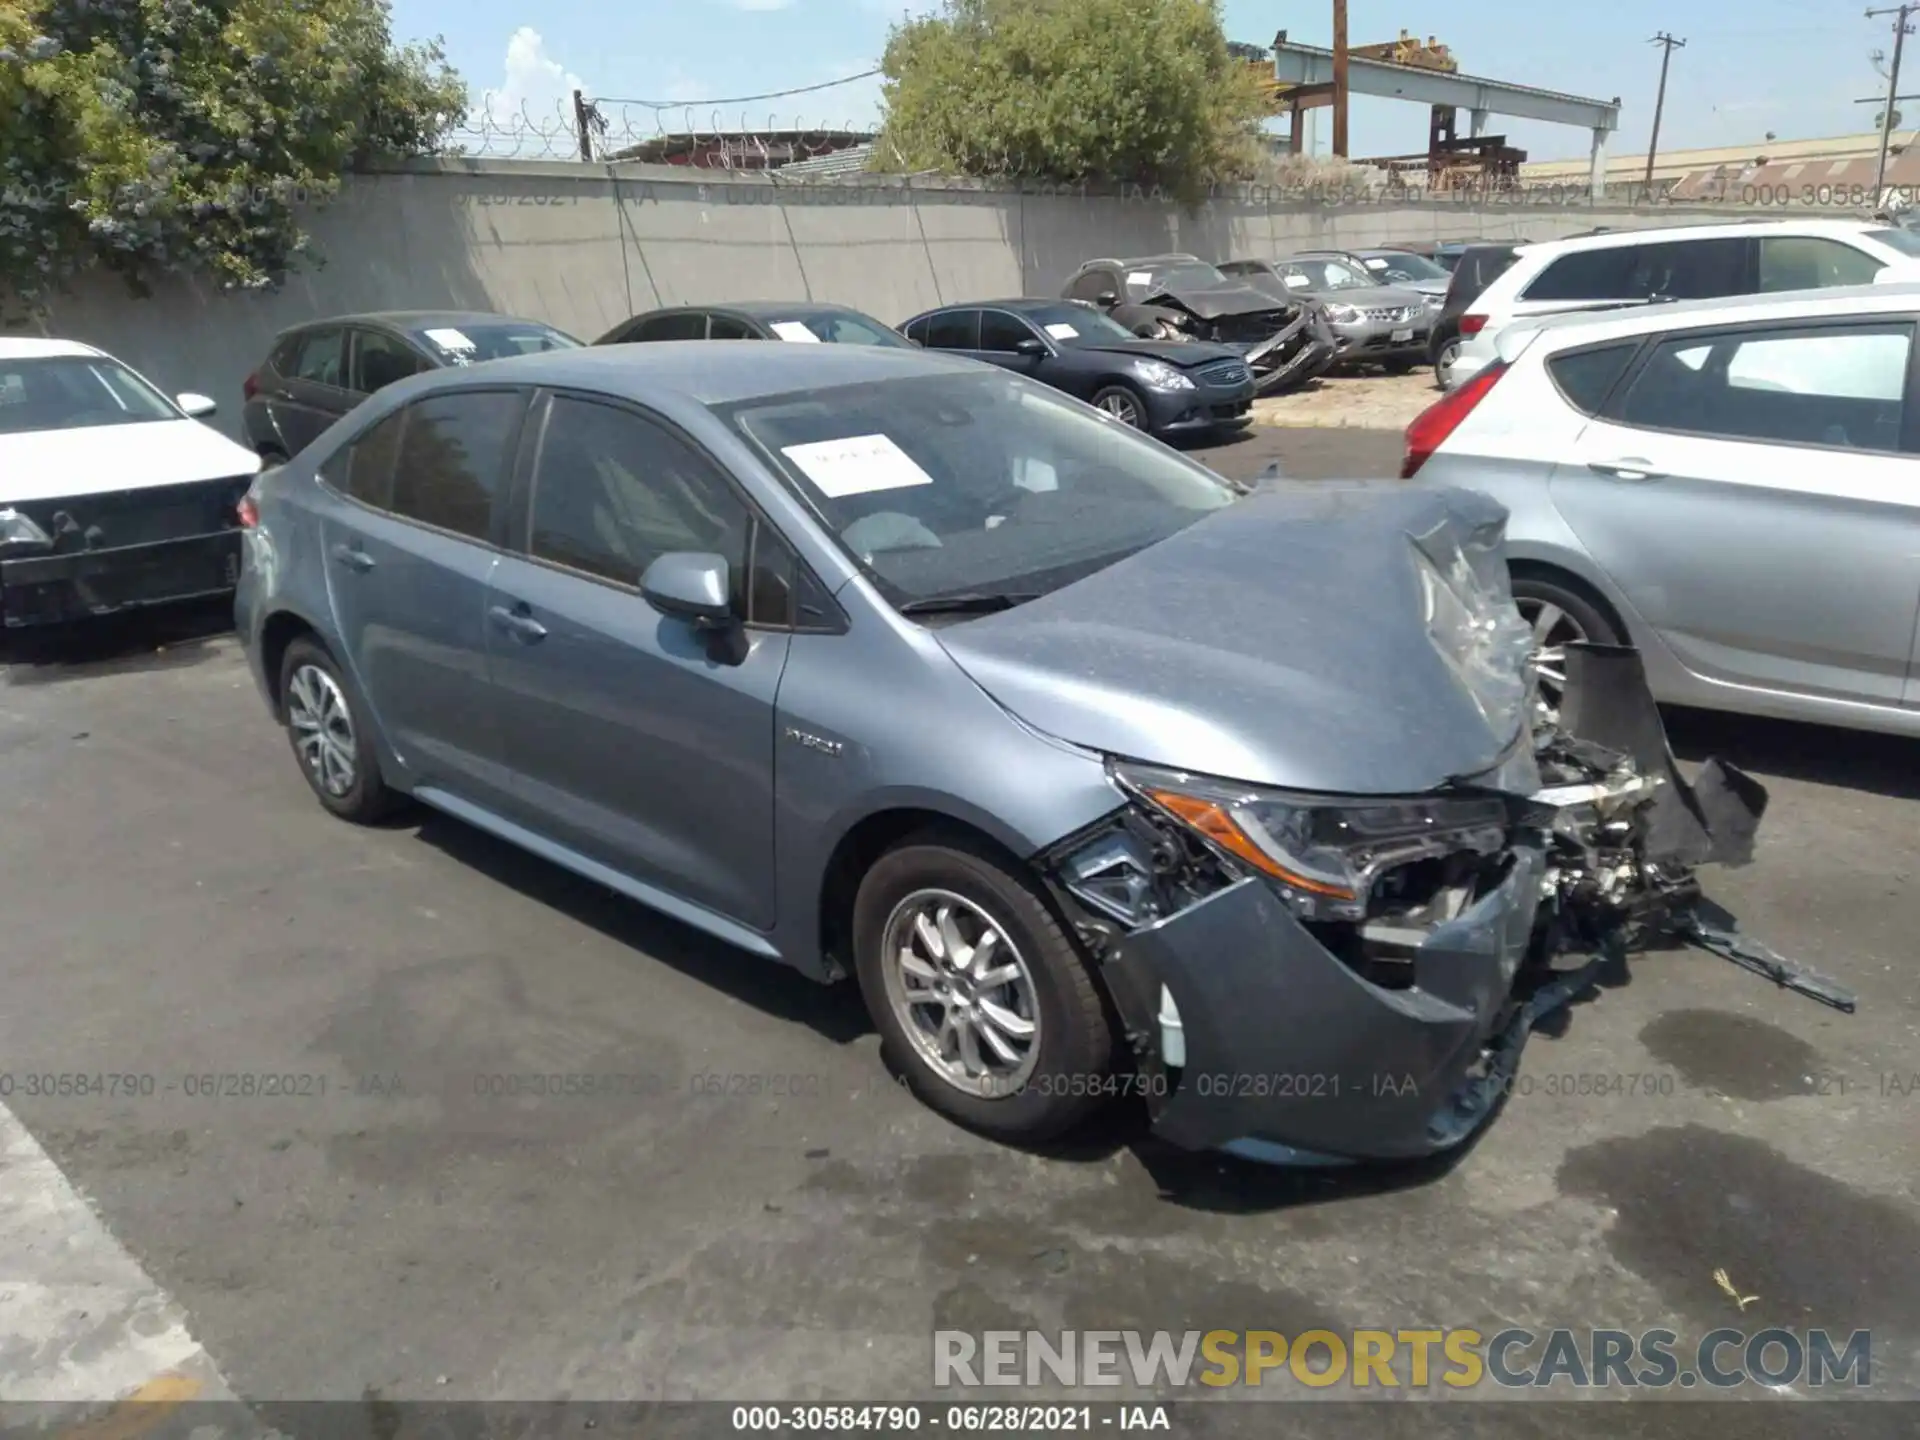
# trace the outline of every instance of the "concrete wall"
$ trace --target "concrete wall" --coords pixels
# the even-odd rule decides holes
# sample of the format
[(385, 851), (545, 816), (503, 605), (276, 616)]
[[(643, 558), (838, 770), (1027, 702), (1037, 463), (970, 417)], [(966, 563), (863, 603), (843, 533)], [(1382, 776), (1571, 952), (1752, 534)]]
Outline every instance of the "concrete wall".
[(856, 179), (781, 183), (657, 168), (504, 161), (441, 161), (351, 179), (338, 199), (311, 212), (309, 225), (323, 265), (296, 273), (275, 293), (221, 293), (200, 280), (171, 281), (150, 299), (133, 299), (114, 278), (90, 275), (74, 294), (60, 298), (29, 328), (93, 343), (121, 357), (170, 392), (200, 391), (221, 403), (215, 423), (236, 435), (242, 382), (280, 329), (318, 316), (388, 308), (468, 308), (539, 318), (590, 341), (633, 313), (664, 304), (723, 300), (807, 298), (851, 304), (893, 324), (937, 303), (1020, 294), (1056, 294), (1066, 275), (1087, 258), (1180, 250), (1215, 259), (1276, 255), (1307, 246), (1472, 236), (1548, 239), (1601, 225), (1662, 225), (1725, 217), (1728, 212), (1661, 207), (1649, 212), (1540, 202), (1573, 192), (1532, 192), (1533, 203), (1476, 208), (1448, 202), (1325, 204), (1245, 190), (1188, 211), (1148, 193), (1022, 192), (982, 185)]

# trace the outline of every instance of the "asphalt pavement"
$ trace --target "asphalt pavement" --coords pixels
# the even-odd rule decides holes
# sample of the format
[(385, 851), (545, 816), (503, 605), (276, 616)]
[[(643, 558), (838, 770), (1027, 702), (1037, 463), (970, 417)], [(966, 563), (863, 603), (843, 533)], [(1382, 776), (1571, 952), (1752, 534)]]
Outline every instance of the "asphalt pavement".
[[(1758, 936), (1859, 991), (1859, 1013), (1840, 1015), (1695, 951), (1647, 955), (1530, 1047), (1518, 1090), (1479, 1141), (1447, 1163), (1382, 1173), (1283, 1172), (1161, 1150), (1127, 1108), (1068, 1146), (1031, 1154), (980, 1141), (920, 1108), (887, 1074), (857, 997), (733, 952), (449, 820), (417, 816), (371, 831), (333, 822), (310, 798), (215, 612), (107, 626), (59, 646), (14, 646), (0, 700), (7, 822), (0, 832), (0, 1100), (18, 1121), (0, 1157), (0, 1401), (126, 1388), (130, 1353), (261, 1405), (291, 1400), (888, 1398), (930, 1394), (933, 1330), (1619, 1327), (1872, 1330), (1874, 1392), (1920, 1397), (1920, 886), (1920, 769), (1912, 742), (1693, 713), (1670, 720), (1683, 758), (1721, 754), (1761, 776), (1774, 796), (1753, 866), (1710, 876), (1708, 889)], [(1393, 473), (1398, 434), (1259, 429), (1202, 457), (1247, 477), (1275, 458), (1299, 478)], [(1725, 1422), (1682, 1404), (1625, 1429), (1617, 1407), (1571, 1406), (1526, 1434), (1706, 1434)], [(531, 1076), (625, 1076), (593, 1095), (533, 1095)], [(1370, 1405), (1366, 1433), (1431, 1433), (1436, 1421)], [(1269, 1433), (1321, 1433), (1305, 1406), (1274, 1407)], [(1916, 1412), (1905, 1405), (1868, 1416), (1897, 1434)], [(95, 1077), (61, 1092), (31, 1077)]]

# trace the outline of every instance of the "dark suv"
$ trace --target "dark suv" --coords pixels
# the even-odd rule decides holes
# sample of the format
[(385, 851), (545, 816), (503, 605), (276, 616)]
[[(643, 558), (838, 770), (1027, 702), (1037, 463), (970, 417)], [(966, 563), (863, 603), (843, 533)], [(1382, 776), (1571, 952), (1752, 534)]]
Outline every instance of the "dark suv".
[(1429, 335), (1428, 358), (1434, 369), (1436, 381), (1445, 389), (1444, 371), (1462, 342), (1460, 318), (1497, 277), (1512, 265), (1522, 240), (1474, 245), (1463, 251), (1454, 262), (1451, 282)]
[(246, 442), (269, 463), (292, 457), (367, 396), (392, 383), (424, 371), (537, 352), (580, 347), (581, 341), (540, 322), (481, 312), (418, 311), (373, 313), (329, 318), (294, 327), (277, 336), (269, 356), (244, 383), (243, 422)]

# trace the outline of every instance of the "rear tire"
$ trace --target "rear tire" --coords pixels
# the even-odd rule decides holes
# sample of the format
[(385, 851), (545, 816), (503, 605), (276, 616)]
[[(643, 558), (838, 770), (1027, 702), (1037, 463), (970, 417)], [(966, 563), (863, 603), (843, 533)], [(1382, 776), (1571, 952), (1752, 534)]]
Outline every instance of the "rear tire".
[(353, 823), (371, 824), (394, 812), (400, 798), (386, 786), (364, 713), (332, 656), (312, 638), (302, 637), (291, 641), (282, 659), (280, 677), (281, 706), (294, 756), (315, 797), (334, 816)]
[(1032, 1144), (1059, 1136), (1085, 1119), (1105, 1102), (1115, 1061), (1114, 1033), (1090, 964), (1046, 902), (1036, 883), (966, 837), (923, 833), (882, 856), (862, 879), (853, 908), (853, 940), (857, 978), (887, 1055), (916, 1095), (930, 1107), (994, 1139)]
[(1446, 376), (1447, 370), (1457, 358), (1463, 343), (1456, 337), (1442, 345), (1435, 355), (1433, 368), (1436, 386), (1444, 391), (1447, 387)]

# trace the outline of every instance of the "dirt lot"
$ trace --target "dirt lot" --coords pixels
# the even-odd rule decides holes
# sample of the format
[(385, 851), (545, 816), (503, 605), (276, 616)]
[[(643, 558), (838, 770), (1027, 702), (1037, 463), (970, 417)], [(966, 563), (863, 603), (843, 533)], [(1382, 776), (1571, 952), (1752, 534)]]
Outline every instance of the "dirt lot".
[(1420, 412), (1440, 397), (1430, 369), (1424, 367), (1396, 377), (1373, 370), (1327, 376), (1294, 393), (1254, 402), (1255, 424), (1267, 426), (1371, 429), (1401, 432)]
[[(248, 1401), (403, 1399), (899, 1398), (929, 1394), (935, 1328), (1262, 1329), (1553, 1326), (1673, 1329), (1688, 1343), (1718, 1326), (1871, 1329), (1874, 1393), (1920, 1398), (1920, 779), (1912, 743), (1694, 714), (1672, 719), (1685, 756), (1721, 753), (1761, 775), (1774, 794), (1756, 865), (1712, 878), (1711, 890), (1759, 935), (1859, 989), (1860, 1013), (1840, 1016), (1695, 953), (1652, 955), (1529, 1049), (1521, 1090), (1478, 1143), (1446, 1164), (1384, 1174), (1283, 1173), (1165, 1152), (1127, 1111), (1069, 1147), (1028, 1154), (985, 1143), (928, 1114), (888, 1079), (857, 998), (734, 953), (451, 821), (430, 817), (371, 831), (339, 825), (314, 806), (215, 614), (103, 630), (66, 649), (17, 652), (0, 692), (8, 823), (0, 829), (0, 1067), (21, 1132), (0, 1148), (0, 1398), (24, 1393), (53, 1372), (82, 1385), (138, 1334), (147, 1354), (168, 1296), (183, 1337)], [(1361, 1404), (1344, 1410), (1276, 1402), (1245, 1435), (1454, 1433), (1577, 1436), (1813, 1433), (1807, 1406), (1496, 1406)], [(475, 1078), (563, 1071), (800, 1076), (786, 1096), (605, 1095), (540, 1099), (476, 1089)], [(1395, 433), (1269, 430), (1203, 454), (1246, 475), (1276, 456), (1297, 476), (1392, 473)], [(1913, 1434), (1913, 1404), (1825, 1409), (1819, 1434)], [(330, 1088), (211, 1096), (193, 1076), (319, 1076)], [(29, 1074), (133, 1076), (132, 1090), (28, 1096)], [(107, 1272), (146, 1277), (122, 1334), (102, 1329)], [(1411, 397), (1418, 380), (1350, 384)], [(54, 1214), (72, 1214), (73, 1236), (47, 1241)]]

